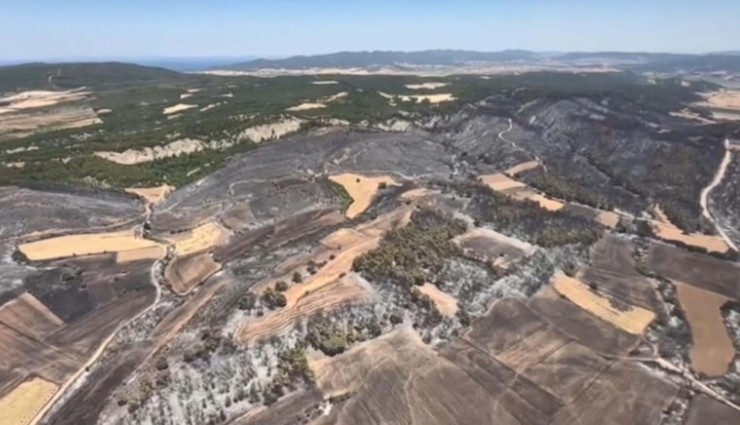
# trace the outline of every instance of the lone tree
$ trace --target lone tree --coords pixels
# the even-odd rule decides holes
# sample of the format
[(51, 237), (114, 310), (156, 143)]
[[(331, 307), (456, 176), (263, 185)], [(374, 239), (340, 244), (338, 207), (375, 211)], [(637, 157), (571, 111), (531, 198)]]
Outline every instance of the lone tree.
[(285, 281), (281, 280), (280, 279), (277, 283), (276, 281), (275, 289), (276, 291), (283, 292), (287, 290), (288, 289), (288, 285)]
[(293, 275), (292, 280), (295, 283), (300, 283), (304, 280), (303, 279), (301, 275), (297, 270)]

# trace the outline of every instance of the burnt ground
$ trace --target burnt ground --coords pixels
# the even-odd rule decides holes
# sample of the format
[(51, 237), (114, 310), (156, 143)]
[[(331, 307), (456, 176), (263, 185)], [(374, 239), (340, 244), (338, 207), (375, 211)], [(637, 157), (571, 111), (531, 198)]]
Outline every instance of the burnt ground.
[[(300, 374), (303, 366), (293, 349), (313, 352), (324, 346), (309, 338), (311, 330), (344, 340), (347, 355), (404, 324), (420, 337), (420, 353), (387, 353), (394, 362), (363, 377), (366, 387), (333, 404), (331, 413), (312, 423), (380, 423), (365, 406), (376, 404), (379, 417), (400, 423), (477, 423), (499, 419), (503, 423), (570, 423), (603, 416), (605, 423), (658, 423), (682, 381), (671, 380), (629, 356), (645, 339), (619, 330), (558, 296), (547, 284), (555, 270), (583, 268), (581, 277), (601, 294), (625, 303), (659, 310), (662, 305), (654, 283), (640, 271), (632, 257), (633, 246), (617, 237), (593, 244), (605, 230), (577, 208), (546, 215), (531, 204), (505, 204), (475, 184), (478, 175), (501, 171), (525, 161), (541, 160), (545, 166), (522, 174), (522, 179), (536, 186), (549, 178), (556, 195), (640, 215), (648, 206), (659, 202), (672, 220), (686, 229), (700, 229), (698, 196), (721, 160), (722, 129), (710, 125), (698, 130), (692, 123), (609, 95), (569, 98), (529, 98), (509, 94), (437, 119), (436, 124), (402, 133), (338, 130), (313, 132), (268, 143), (231, 159), (221, 170), (176, 191), (155, 208), (147, 224), (155, 238), (215, 220), (233, 232), (229, 240), (212, 253), (223, 269), (189, 295), (174, 302), (106, 354), (76, 391), (70, 394), (45, 420), (51, 424), (106, 423), (207, 423), (271, 421), (283, 413), (298, 422), (307, 420), (304, 410), (315, 404), (317, 385), (326, 399), (331, 393)], [(268, 306), (251, 288), (272, 277), (284, 263), (308, 256), (322, 238), (338, 229), (358, 226), (411, 201), (401, 199), (401, 192), (419, 186), (445, 191), (429, 205), (435, 211), (542, 246), (530, 257), (518, 255), (511, 271), (494, 270), (476, 257), (453, 253), (436, 263), (421, 267), (433, 283), (459, 300), (460, 315), (442, 318), (430, 302), (392, 279), (377, 281), (360, 273), (363, 284), (381, 300), (370, 306), (351, 306), (324, 313), (270, 340), (247, 346), (234, 345), (232, 336), (242, 323), (280, 306)], [(151, 303), (150, 264), (129, 264), (123, 271), (106, 259), (70, 260), (26, 268), (14, 263), (13, 287), (31, 292), (77, 330), (55, 334), (54, 341), (85, 353), (118, 323)], [(7, 218), (27, 224), (7, 226), (5, 241), (34, 231), (87, 229), (141, 220), (142, 208), (131, 199), (106, 194), (64, 195), (46, 223), (23, 222), (23, 212), (39, 198), (24, 189), (30, 200)], [(738, 292), (733, 277), (737, 264), (657, 243), (649, 252), (649, 268), (666, 277), (677, 270), (695, 284), (721, 293)], [(341, 216), (347, 194), (325, 177), (334, 173), (390, 174), (404, 186), (385, 190), (367, 212), (351, 222)], [(428, 358), (445, 357), (438, 369), (421, 367)], [(17, 203), (10, 198), (16, 189), (4, 189), (8, 205)], [(400, 396), (407, 382), (412, 382), (410, 395)]]

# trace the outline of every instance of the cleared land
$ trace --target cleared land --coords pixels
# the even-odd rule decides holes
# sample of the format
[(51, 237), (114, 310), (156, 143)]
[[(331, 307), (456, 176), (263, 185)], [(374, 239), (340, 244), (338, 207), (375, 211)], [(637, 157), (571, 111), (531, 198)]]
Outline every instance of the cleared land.
[(495, 173), (497, 174), (484, 175), (480, 177), (481, 182), (485, 184), (495, 191), (502, 191), (510, 189), (526, 187), (524, 183), (520, 182), (509, 177), (502, 173)]
[(558, 211), (564, 208), (566, 204), (562, 202), (549, 198), (527, 187), (523, 187), (521, 188), (509, 189), (502, 192), (510, 196), (515, 199), (522, 200), (529, 200), (538, 203), (540, 207), (549, 211)]
[(587, 285), (580, 281), (562, 274), (557, 274), (553, 277), (552, 284), (554, 289), (574, 303), (585, 310), (627, 332), (640, 336), (655, 318), (655, 313), (646, 309), (626, 304), (620, 305), (609, 299), (594, 293)]
[(39, 378), (35, 377), (22, 383), (11, 392), (0, 400), (0, 425), (25, 425), (30, 423), (36, 415), (53, 396), (58, 389), (58, 385)]
[(649, 248), (647, 259), (647, 267), (666, 278), (686, 283), (724, 296), (733, 299), (740, 297), (740, 264), (722, 260), (706, 255), (692, 252), (662, 243), (652, 242)]
[(64, 322), (35, 297), (27, 292), (0, 307), (0, 323), (12, 328), (21, 330), (36, 338), (43, 338), (63, 326)]
[(453, 239), (463, 250), (466, 255), (480, 261), (484, 261), (499, 269), (507, 269), (523, 258), (534, 253), (537, 248), (532, 245), (512, 237), (507, 236), (492, 230), (483, 228), (475, 228)]
[(454, 317), (458, 310), (457, 300), (452, 296), (441, 290), (436, 286), (430, 283), (425, 283), (425, 284), (417, 288), (421, 294), (429, 297), (434, 303), (439, 312), (443, 315), (449, 317)]
[(0, 114), (14, 111), (52, 106), (65, 102), (80, 101), (88, 98), (92, 92), (80, 90), (56, 91), (35, 90), (33, 91), (26, 91), (0, 99), (0, 104), (3, 105), (0, 109)]
[(346, 212), (347, 218), (353, 219), (366, 210), (371, 204), (380, 189), (380, 185), (398, 185), (392, 177), (388, 176), (371, 177), (349, 173), (331, 176), (330, 175), (329, 179), (343, 186), (353, 200)]
[(652, 222), (651, 224), (655, 233), (659, 238), (670, 241), (680, 242), (687, 245), (706, 249), (707, 251), (712, 252), (723, 253), (729, 250), (729, 247), (721, 237), (714, 235), (707, 235), (696, 233), (687, 234), (673, 224), (660, 222)]
[(209, 277), (221, 269), (221, 265), (214, 261), (211, 253), (203, 253), (184, 256), (178, 256), (170, 262), (165, 270), (165, 277), (172, 290), (179, 295), (184, 295), (188, 293), (197, 285), (203, 282)]
[(662, 306), (653, 283), (639, 272), (633, 254), (634, 248), (629, 240), (615, 235), (607, 234), (590, 248), (590, 265), (582, 268), (577, 275), (580, 280), (597, 288), (599, 294), (603, 294), (627, 304), (639, 306), (652, 311), (658, 311)]
[(504, 174), (511, 176), (516, 176), (516, 175), (536, 168), (540, 166), (539, 162), (535, 160), (531, 160), (533, 161), (529, 161), (522, 163), (518, 164), (506, 170)]
[(209, 222), (199, 226), (194, 229), (165, 237), (167, 240), (175, 245), (175, 255), (180, 256), (185, 256), (205, 251), (211, 250), (223, 244), (228, 238), (229, 232), (219, 224), (215, 222)]
[(134, 231), (119, 231), (121, 232), (99, 233), (61, 236), (23, 244), (19, 246), (19, 250), (31, 261), (39, 261), (106, 253), (117, 253), (161, 246), (157, 243), (137, 236)]
[(175, 189), (173, 186), (167, 185), (161, 185), (161, 186), (145, 188), (128, 188), (124, 190), (128, 193), (134, 194), (140, 197), (148, 203), (155, 204), (162, 201), (165, 197)]
[(685, 314), (692, 332), (692, 346), (690, 354), (693, 369), (709, 377), (716, 377), (724, 375), (728, 370), (730, 364), (735, 356), (735, 349), (726, 329), (720, 309), (729, 299), (725, 297), (690, 285), (679, 282), (674, 282), (681, 307)]

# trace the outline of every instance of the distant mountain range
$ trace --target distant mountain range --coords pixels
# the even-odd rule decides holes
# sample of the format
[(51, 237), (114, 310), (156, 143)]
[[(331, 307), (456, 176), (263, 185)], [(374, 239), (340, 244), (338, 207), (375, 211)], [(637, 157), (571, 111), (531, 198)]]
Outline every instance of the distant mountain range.
[(213, 69), (240, 71), (251, 71), (263, 69), (279, 69), (296, 70), (316, 68), (363, 68), (443, 66), (498, 65), (516, 64), (523, 65), (572, 65), (576, 66), (597, 65), (607, 65), (643, 71), (668, 72), (709, 72), (721, 70), (732, 72), (740, 72), (740, 55), (736, 52), (725, 52), (701, 55), (662, 53), (628, 52), (589, 52), (541, 53), (523, 50), (506, 50), (498, 52), (485, 52), (462, 50), (428, 50), (414, 52), (380, 51), (345, 52), (308, 56), (295, 56), (283, 59), (257, 59), (225, 66), (214, 67)]

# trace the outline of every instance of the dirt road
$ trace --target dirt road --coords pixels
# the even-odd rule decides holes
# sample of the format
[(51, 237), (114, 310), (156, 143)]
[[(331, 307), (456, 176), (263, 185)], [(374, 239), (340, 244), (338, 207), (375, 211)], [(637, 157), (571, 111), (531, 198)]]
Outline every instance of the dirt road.
[(710, 184), (702, 190), (700, 198), (700, 203), (703, 212), (703, 216), (710, 220), (714, 225), (718, 233), (722, 238), (733, 250), (738, 251), (738, 248), (726, 234), (717, 221), (713, 217), (710, 212), (708, 206), (708, 199), (711, 192), (722, 180), (724, 178), (727, 168), (731, 161), (732, 156), (732, 152), (730, 149), (729, 139), (725, 139), (724, 144), (725, 150), (725, 154)]
[(504, 135), (512, 131), (513, 129), (513, 121), (510, 117), (508, 120), (508, 128), (498, 133), (497, 137), (503, 142), (511, 144), (514, 148), (523, 152), (533, 157), (536, 162), (542, 167), (545, 172), (547, 172), (547, 168), (541, 159), (535, 154), (519, 146), (515, 142), (504, 137)]

